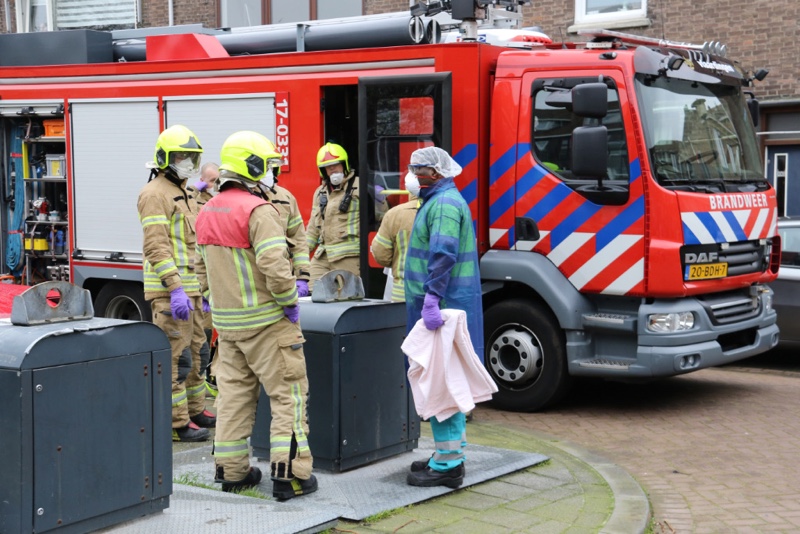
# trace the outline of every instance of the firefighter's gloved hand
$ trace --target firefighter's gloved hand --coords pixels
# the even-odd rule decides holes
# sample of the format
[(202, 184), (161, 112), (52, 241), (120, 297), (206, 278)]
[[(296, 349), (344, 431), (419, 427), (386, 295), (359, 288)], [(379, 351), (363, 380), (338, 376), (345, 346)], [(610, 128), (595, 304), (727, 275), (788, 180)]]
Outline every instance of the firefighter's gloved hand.
[(210, 304), (206, 297), (202, 297), (202, 312), (207, 313), (211, 312)]
[(291, 323), (296, 323), (299, 319), (299, 307), (296, 305), (292, 306), (287, 306), (283, 308), (284, 313), (285, 315)]
[(307, 297), (310, 293), (308, 283), (306, 280), (301, 280), (296, 280), (296, 284), (298, 295), (298, 297)]
[(426, 293), (421, 314), (425, 327), (429, 330), (436, 330), (444, 324), (439, 306), (440, 297), (430, 293)]
[(197, 191), (202, 192), (208, 187), (208, 183), (204, 181), (200, 180), (193, 184), (194, 187)]
[(190, 312), (194, 310), (191, 300), (187, 295), (183, 287), (179, 287), (170, 291), (170, 307), (173, 319), (176, 319), (185, 321), (189, 319)]

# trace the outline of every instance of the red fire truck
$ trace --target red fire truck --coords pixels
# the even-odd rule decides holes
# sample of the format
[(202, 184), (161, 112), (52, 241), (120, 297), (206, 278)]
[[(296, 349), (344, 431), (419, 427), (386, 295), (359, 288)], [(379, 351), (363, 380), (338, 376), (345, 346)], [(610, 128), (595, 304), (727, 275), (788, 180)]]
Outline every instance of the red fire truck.
[[(275, 140), (287, 159), (280, 183), (294, 192), (307, 219), (318, 179), (315, 151), (327, 140), (344, 145), (359, 176), (361, 191), (400, 187), (411, 151), (432, 144), (448, 150), (465, 170), (455, 180), (472, 209), (481, 256), (485, 314), (486, 366), (500, 388), (494, 402), (505, 409), (538, 410), (559, 401), (576, 375), (626, 380), (671, 376), (730, 362), (769, 350), (779, 339), (769, 282), (775, 278), (779, 261), (775, 192), (764, 177), (752, 121), (757, 102), (744, 96), (759, 77), (709, 49), (606, 32), (593, 33), (586, 44), (554, 43), (534, 32), (521, 32), (504, 46), (489, 44), (490, 32), (468, 31), (456, 42), (443, 43), (426, 13), (369, 20), (366, 33), (379, 41), (359, 40), (359, 21), (287, 29), (300, 52), (254, 49), (260, 32), (156, 35), (137, 40), (106, 39), (116, 56), (79, 64), (55, 64), (53, 49), (35, 65), (11, 65), (0, 67), (0, 122), (4, 151), (3, 272), (32, 284), (45, 279), (67, 279), (92, 291), (97, 315), (148, 320), (141, 284), (141, 230), (134, 201), (147, 178), (155, 140), (162, 128), (181, 123), (195, 131), (205, 148), (204, 161), (214, 161), (224, 139), (235, 130), (258, 130)], [(362, 272), (368, 297), (381, 295), (384, 275), (368, 261), (368, 239), (380, 223), (374, 202), (362, 202)], [(335, 51), (313, 41), (327, 31), (338, 32)], [(400, 27), (407, 41), (384, 42)], [(61, 40), (68, 31), (34, 37)], [(429, 44), (412, 44), (421, 40), (427, 23)], [(26, 62), (41, 47), (26, 47)]]

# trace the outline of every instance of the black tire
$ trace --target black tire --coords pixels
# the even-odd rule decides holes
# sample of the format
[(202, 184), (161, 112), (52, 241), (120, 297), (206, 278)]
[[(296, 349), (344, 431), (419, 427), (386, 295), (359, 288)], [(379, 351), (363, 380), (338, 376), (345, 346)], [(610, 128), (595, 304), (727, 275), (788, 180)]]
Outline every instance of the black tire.
[(109, 282), (101, 288), (94, 301), (95, 316), (136, 321), (143, 321), (152, 322), (151, 308), (148, 302), (144, 300), (143, 285), (133, 282)]
[(514, 299), (500, 302), (487, 309), (484, 320), (484, 331), (486, 343), (485, 366), (500, 390), (493, 397), (492, 404), (496, 407), (510, 411), (531, 412), (541, 410), (560, 401), (568, 391), (571, 382), (567, 369), (565, 338), (561, 328), (549, 309), (533, 301), (521, 299)]

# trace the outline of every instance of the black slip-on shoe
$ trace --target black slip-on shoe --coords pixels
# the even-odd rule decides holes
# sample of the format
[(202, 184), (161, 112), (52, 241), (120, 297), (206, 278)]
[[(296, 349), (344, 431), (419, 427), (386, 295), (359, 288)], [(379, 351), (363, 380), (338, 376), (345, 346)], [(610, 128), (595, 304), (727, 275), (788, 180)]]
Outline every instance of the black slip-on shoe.
[[(429, 460), (418, 460), (412, 462), (410, 468), (411, 472), (416, 472), (421, 471), (429, 467)], [(463, 469), (463, 473), (465, 476), (465, 464), (462, 463), (460, 467)]]
[(456, 488), (462, 485), (465, 471), (462, 463), (457, 467), (445, 472), (436, 471), (426, 466), (426, 468), (421, 470), (408, 473), (407, 478), (407, 484), (414, 486), (423, 487), (446, 486), (452, 488)]

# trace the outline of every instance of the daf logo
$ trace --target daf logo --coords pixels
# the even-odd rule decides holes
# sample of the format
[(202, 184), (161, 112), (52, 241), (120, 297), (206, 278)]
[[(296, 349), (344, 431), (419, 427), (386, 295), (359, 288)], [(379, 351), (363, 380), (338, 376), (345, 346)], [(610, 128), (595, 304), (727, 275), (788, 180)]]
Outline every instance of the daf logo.
[(712, 263), (718, 260), (718, 252), (711, 252), (707, 253), (703, 252), (704, 253), (687, 253), (684, 260), (686, 264), (697, 264)]

